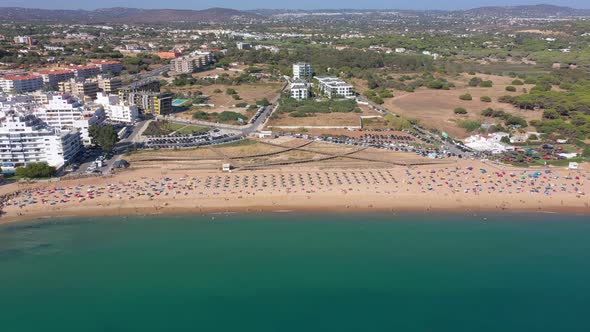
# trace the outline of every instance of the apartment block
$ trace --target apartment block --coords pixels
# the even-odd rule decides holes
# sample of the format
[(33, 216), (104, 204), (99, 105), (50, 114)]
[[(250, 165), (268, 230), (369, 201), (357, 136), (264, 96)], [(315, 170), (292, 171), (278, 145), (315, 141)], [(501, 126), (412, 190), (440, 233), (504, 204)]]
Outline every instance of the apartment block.
[(58, 85), (59, 92), (73, 95), (85, 101), (90, 101), (96, 99), (97, 93), (99, 89), (99, 85), (98, 81), (94, 80), (79, 79), (73, 78), (64, 82), (60, 82)]
[(9, 76), (0, 77), (0, 89), (5, 92), (21, 93), (26, 92), (32, 92), (43, 88), (43, 79), (41, 76), (31, 75), (24, 75), (20, 76), (14, 75), (7, 75)]
[(125, 103), (136, 106), (145, 114), (151, 114), (157, 116), (170, 114), (172, 111), (172, 102), (173, 94), (165, 93), (142, 91), (136, 91), (120, 90), (119, 93), (120, 100)]
[(101, 108), (95, 109), (85, 109), (78, 101), (68, 94), (62, 95), (54, 95), (47, 104), (42, 105), (34, 111), (34, 115), (51, 127), (61, 129), (74, 129), (79, 131), (82, 140), (85, 145), (91, 145), (91, 139), (88, 130), (91, 125), (103, 123), (106, 118), (105, 110)]
[(192, 73), (212, 63), (213, 59), (213, 55), (207, 51), (202, 53), (198, 53), (192, 56), (182, 57), (171, 60), (171, 66), (174, 71), (178, 73)]
[(99, 68), (101, 73), (107, 73), (109, 72), (114, 74), (118, 74), (122, 72), (123, 68), (123, 66), (121, 62), (117, 61), (97, 60), (99, 61), (95, 61), (91, 62), (91, 64)]
[(309, 98), (311, 90), (310, 85), (307, 81), (300, 80), (292, 83), (291, 82), (290, 89), (290, 94), (292, 98), (299, 100), (301, 100)]
[(97, 78), (98, 88), (101, 91), (107, 93), (117, 93), (120, 88), (122, 88), (122, 81), (120, 78), (116, 77), (112, 77), (99, 75)]
[(76, 131), (56, 129), (48, 126), (32, 114), (25, 115), (18, 112), (11, 111), (5, 114), (0, 125), (0, 161), (4, 163), (11, 163), (17, 166), (25, 166), (30, 163), (43, 162), (51, 166), (58, 168), (70, 162), (81, 149), (81, 144), (80, 133)]
[(92, 77), (99, 75), (101, 71), (99, 67), (91, 65), (73, 65), (66, 68), (73, 71), (75, 75), (76, 78), (84, 79)]
[(355, 97), (354, 89), (353, 86), (345, 82), (338, 78), (334, 77), (315, 77), (319, 84), (319, 89), (322, 94), (329, 98), (334, 98), (341, 97), (350, 98)]
[(75, 77), (75, 73), (73, 71), (60, 69), (56, 69), (52, 70), (42, 70), (37, 72), (42, 78), (44, 84), (49, 86), (54, 89), (58, 88), (60, 82), (63, 82)]
[(31, 46), (32, 45), (35, 43), (34, 39), (33, 39), (29, 36), (15, 36), (13, 39), (14, 43), (17, 44), (23, 44)]
[(118, 95), (102, 93), (99, 93), (95, 102), (96, 104), (101, 105), (104, 109), (106, 114), (106, 118), (112, 122), (127, 123), (134, 123), (138, 119), (139, 115), (139, 108), (134, 105), (125, 104), (121, 103)]
[(293, 78), (296, 80), (311, 78), (313, 73), (312, 66), (310, 63), (301, 62), (293, 64)]

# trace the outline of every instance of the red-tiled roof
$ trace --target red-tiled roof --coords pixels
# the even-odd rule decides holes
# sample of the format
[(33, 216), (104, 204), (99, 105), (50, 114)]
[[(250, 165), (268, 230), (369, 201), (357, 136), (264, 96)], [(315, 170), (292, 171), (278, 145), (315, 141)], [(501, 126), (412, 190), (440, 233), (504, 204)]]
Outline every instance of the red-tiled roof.
[(40, 76), (30, 75), (25, 75), (21, 76), (15, 75), (9, 75), (7, 76), (1, 77), (1, 79), (16, 81), (24, 80), (37, 79), (41, 79), (41, 77)]
[(57, 75), (62, 74), (69, 74), (73, 72), (69, 70), (59, 69), (55, 69), (53, 70), (41, 70), (37, 72), (40, 74), (45, 75), (49, 75), (53, 74)]

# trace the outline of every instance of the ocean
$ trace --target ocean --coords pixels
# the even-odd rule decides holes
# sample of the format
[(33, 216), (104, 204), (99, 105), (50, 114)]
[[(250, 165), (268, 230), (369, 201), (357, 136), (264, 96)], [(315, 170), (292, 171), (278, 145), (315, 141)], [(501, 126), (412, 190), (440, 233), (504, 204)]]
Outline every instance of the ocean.
[(541, 331), (590, 331), (590, 219), (586, 216), (551, 214), (408, 214), (402, 215), (279, 214), (251, 214), (163, 217), (142, 217), (46, 220), (0, 226), (0, 332), (38, 331), (343, 331), (476, 331), (480, 332)]

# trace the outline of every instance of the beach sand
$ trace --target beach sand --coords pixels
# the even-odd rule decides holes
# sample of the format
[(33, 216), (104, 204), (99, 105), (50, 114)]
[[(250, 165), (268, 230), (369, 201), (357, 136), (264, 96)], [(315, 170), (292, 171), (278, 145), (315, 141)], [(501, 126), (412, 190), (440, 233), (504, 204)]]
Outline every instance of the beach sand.
[(14, 183), (0, 187), (0, 194), (6, 198), (0, 223), (54, 217), (177, 214), (192, 214), (222, 212), (247, 212), (302, 211), (347, 213), (362, 212), (381, 212), (392, 213), (409, 211), (424, 212), (450, 211), (528, 211), (590, 213), (590, 171), (587, 164), (577, 171), (563, 168), (523, 169), (494, 165), (473, 160), (460, 160), (456, 164), (413, 167), (377, 167), (364, 169), (313, 167), (309, 166), (227, 173), (207, 170), (175, 171), (157, 168), (130, 170), (108, 177), (61, 181), (49, 183)]

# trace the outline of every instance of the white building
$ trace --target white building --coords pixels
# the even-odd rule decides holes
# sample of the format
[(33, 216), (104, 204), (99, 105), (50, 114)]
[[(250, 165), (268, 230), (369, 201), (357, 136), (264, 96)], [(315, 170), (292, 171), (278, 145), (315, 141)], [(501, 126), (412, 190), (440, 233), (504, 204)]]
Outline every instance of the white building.
[(98, 61), (93, 61), (92, 64), (93, 65), (99, 68), (102, 73), (105, 73), (110, 72), (114, 74), (118, 74), (122, 72), (123, 68), (123, 66), (121, 62), (117, 61), (97, 60)]
[(126, 105), (121, 103), (118, 95), (108, 95), (104, 93), (99, 93), (95, 102), (95, 103), (100, 105), (104, 108), (107, 119), (112, 122), (129, 123), (134, 123), (138, 118), (139, 114), (139, 110), (137, 106), (131, 105)]
[(32, 95), (27, 95), (21, 94), (15, 95), (1, 94), (0, 92), (0, 111), (4, 112), (8, 112), (10, 110), (31, 111), (34, 107), (34, 103)]
[(299, 62), (294, 64), (293, 65), (293, 78), (296, 80), (302, 79), (311, 78), (313, 73), (312, 66), (310, 63)]
[(338, 78), (334, 77), (316, 77), (319, 83), (319, 89), (326, 97), (331, 98), (340, 97), (351, 98), (355, 97), (354, 87)]
[(51, 127), (61, 129), (74, 129), (79, 130), (82, 140), (85, 145), (91, 145), (91, 140), (88, 129), (91, 125), (103, 123), (106, 118), (104, 109), (100, 108), (93, 110), (85, 110), (79, 102), (69, 95), (64, 94), (62, 95), (54, 95), (47, 104), (41, 105), (38, 109), (34, 111), (34, 115)]
[(31, 92), (42, 89), (43, 85), (43, 80), (41, 76), (26, 75), (22, 76), (12, 75), (0, 77), (0, 89), (5, 92), (12, 92), (16, 93)]
[(465, 139), (465, 145), (477, 151), (486, 152), (490, 152), (494, 154), (501, 153), (507, 151), (513, 151), (515, 147), (501, 142), (502, 138), (509, 137), (508, 133), (499, 132), (489, 135), (485, 136), (475, 135), (469, 137)]
[(7, 113), (2, 113), (2, 121), (0, 124), (0, 161), (4, 163), (12, 163), (16, 166), (25, 166), (30, 163), (40, 162), (44, 162), (51, 166), (58, 168), (71, 161), (81, 148), (80, 135), (77, 131), (65, 131), (49, 127), (33, 115), (25, 115), (12, 111)]
[(253, 46), (249, 43), (241, 42), (237, 42), (236, 45), (239, 50), (250, 50), (252, 47)]
[(292, 83), (291, 82), (290, 89), (290, 94), (292, 98), (299, 100), (301, 100), (309, 98), (310, 94), (310, 84), (306, 81), (299, 80)]

